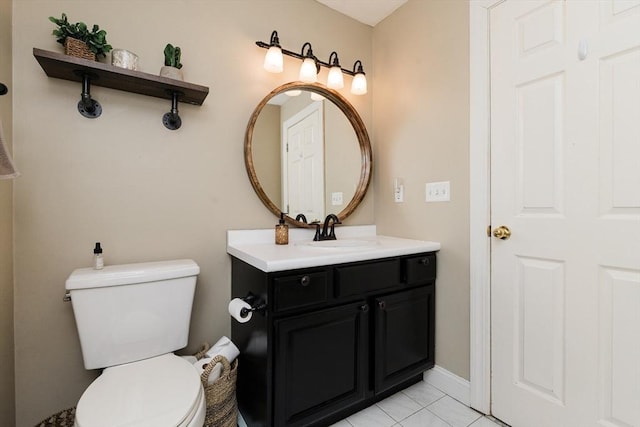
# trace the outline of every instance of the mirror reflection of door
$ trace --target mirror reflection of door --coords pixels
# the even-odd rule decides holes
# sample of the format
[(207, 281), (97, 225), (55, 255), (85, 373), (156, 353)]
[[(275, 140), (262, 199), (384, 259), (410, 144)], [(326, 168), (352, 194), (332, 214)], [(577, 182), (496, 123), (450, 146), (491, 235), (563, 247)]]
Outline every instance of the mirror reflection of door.
[[(351, 104), (338, 93), (325, 88), (319, 84), (306, 84), (294, 82), (285, 84), (268, 94), (257, 106), (249, 122), (245, 136), (245, 163), (251, 183), (259, 197), (272, 213), (279, 216), (281, 212), (288, 212), (288, 218), (292, 223), (297, 214), (304, 213), (308, 221), (321, 220), (329, 213), (336, 213), (343, 221), (356, 208), (366, 193), (371, 174), (371, 147), (364, 124)], [(293, 207), (288, 207), (292, 194), (286, 196), (287, 204), (282, 189), (291, 186), (291, 180), (285, 179), (289, 175), (286, 155), (281, 151), (286, 132), (283, 123), (312, 104), (319, 105), (322, 115), (318, 120), (321, 134), (315, 141), (319, 142), (318, 148), (322, 154), (323, 168), (318, 163), (313, 169), (318, 185), (311, 180), (296, 180), (303, 188), (296, 193), (299, 197), (313, 197), (313, 204), (321, 203), (318, 208), (308, 208), (312, 203), (308, 200)], [(305, 172), (308, 178), (312, 172)]]
[(312, 103), (288, 119), (283, 121), (282, 138), (282, 164), (287, 166), (282, 168), (282, 185), (283, 205), (287, 208), (287, 212), (294, 217), (302, 212), (309, 221), (322, 220), (325, 214), (324, 209), (324, 143), (323, 120), (323, 102), (317, 101)]

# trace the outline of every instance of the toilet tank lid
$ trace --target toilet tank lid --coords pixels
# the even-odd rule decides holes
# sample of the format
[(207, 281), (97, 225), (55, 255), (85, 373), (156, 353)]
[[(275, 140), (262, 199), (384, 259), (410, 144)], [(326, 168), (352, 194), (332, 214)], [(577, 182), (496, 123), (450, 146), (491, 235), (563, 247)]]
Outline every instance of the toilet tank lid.
[(105, 266), (103, 269), (98, 270), (91, 268), (82, 268), (74, 270), (66, 281), (65, 286), (67, 290), (74, 290), (107, 287), (171, 279), (198, 275), (200, 270), (196, 262), (187, 258), (182, 260), (177, 260)]

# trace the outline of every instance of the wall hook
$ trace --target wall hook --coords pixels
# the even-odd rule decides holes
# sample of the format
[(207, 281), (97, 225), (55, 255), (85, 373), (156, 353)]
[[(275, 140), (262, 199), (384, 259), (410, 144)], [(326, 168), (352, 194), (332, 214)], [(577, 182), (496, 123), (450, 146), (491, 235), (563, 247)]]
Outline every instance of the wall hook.
[(1, 83), (0, 84), (0, 95), (4, 95), (8, 93), (8, 88), (5, 84)]
[(91, 98), (90, 91), (90, 75), (86, 73), (82, 73), (82, 87), (81, 100), (78, 102), (77, 107), (78, 110), (81, 115), (87, 118), (96, 118), (100, 116), (102, 112), (102, 108), (98, 101)]
[(180, 128), (182, 123), (180, 116), (178, 114), (178, 96), (182, 94), (178, 92), (172, 92), (172, 102), (171, 111), (163, 115), (162, 122), (166, 128), (172, 130), (176, 130)]

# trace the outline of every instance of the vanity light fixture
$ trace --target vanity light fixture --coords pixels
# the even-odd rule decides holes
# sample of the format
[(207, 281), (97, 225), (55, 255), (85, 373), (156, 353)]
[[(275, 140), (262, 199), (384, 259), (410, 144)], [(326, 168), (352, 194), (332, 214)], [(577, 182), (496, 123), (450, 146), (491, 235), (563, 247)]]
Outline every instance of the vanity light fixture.
[[(354, 76), (352, 83), (351, 89), (351, 93), (358, 95), (363, 95), (367, 93), (367, 83), (365, 75), (361, 61), (357, 60), (354, 64), (353, 68)], [(358, 65), (357, 71), (356, 69), (356, 65)]]
[(340, 89), (344, 87), (344, 80), (342, 74), (346, 74), (354, 77), (351, 88), (351, 93), (358, 95), (363, 95), (367, 93), (367, 83), (365, 74), (363, 68), (362, 62), (358, 59), (354, 64), (353, 71), (341, 68), (338, 58), (337, 52), (333, 51), (330, 56), (328, 63), (320, 60), (313, 54), (312, 48), (310, 42), (305, 42), (300, 53), (281, 48), (278, 36), (277, 31), (273, 31), (270, 38), (270, 42), (266, 43), (261, 41), (256, 41), (256, 45), (267, 50), (263, 66), (268, 72), (279, 73), (283, 71), (283, 55), (294, 57), (303, 61), (300, 69), (299, 78), (302, 82), (309, 83), (316, 82), (319, 71), (321, 66), (329, 69), (329, 73), (327, 81), (327, 87), (334, 89)]
[(264, 67), (266, 71), (274, 73), (279, 73), (283, 72), (283, 59), (282, 50), (280, 46), (277, 31), (273, 31), (270, 38), (270, 43), (264, 61)]
[[(319, 67), (317, 63), (317, 58), (313, 54), (312, 48), (310, 43), (306, 42), (302, 48), (301, 54), (304, 58), (299, 72), (299, 80), (306, 83), (315, 83), (317, 80), (317, 74), (319, 70)], [(304, 53), (305, 49), (308, 45), (307, 54)]]
[(333, 51), (330, 55), (329, 62), (331, 65), (327, 79), (327, 87), (334, 89), (342, 89), (344, 86), (344, 81), (342, 73), (342, 69), (340, 66), (338, 57), (337, 52)]

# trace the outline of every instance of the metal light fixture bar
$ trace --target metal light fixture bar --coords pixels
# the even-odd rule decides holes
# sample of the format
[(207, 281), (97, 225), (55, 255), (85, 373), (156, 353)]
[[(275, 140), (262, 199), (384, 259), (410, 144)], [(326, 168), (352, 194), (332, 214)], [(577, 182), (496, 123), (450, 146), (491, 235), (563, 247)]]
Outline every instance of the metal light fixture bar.
[[(295, 52), (285, 49), (281, 47), (282, 54), (289, 56), (302, 60), (304, 60), (306, 56), (300, 53)], [(331, 69), (332, 65), (317, 58), (318, 57), (312, 56), (318, 66), (322, 66)], [(260, 47), (265, 49), (269, 49), (272, 45), (268, 43), (261, 41), (256, 41), (256, 45)], [(342, 72), (346, 74), (351, 76), (355, 76), (358, 70), (353, 71), (340, 67)], [(303, 46), (303, 48), (308, 45), (310, 46), (310, 43), (306, 42)], [(362, 63), (358, 59), (358, 62)], [(363, 72), (360, 70), (361, 74)], [(360, 67), (362, 68), (361, 64)]]

